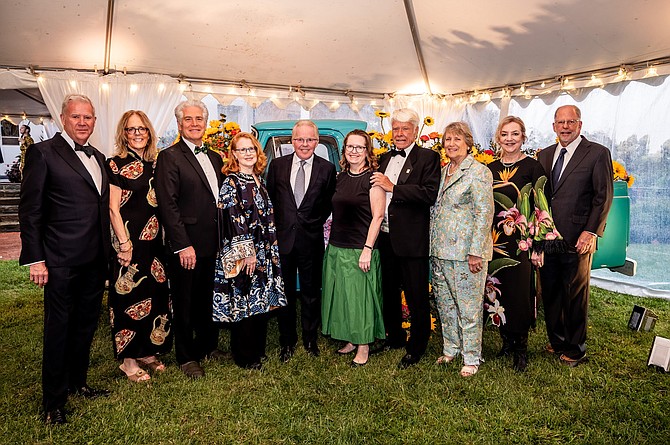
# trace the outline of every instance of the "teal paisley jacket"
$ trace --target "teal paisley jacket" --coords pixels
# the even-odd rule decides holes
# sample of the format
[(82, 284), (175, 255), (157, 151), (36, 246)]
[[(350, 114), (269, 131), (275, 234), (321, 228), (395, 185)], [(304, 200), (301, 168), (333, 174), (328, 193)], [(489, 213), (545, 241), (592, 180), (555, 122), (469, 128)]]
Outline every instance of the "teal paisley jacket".
[(491, 231), (494, 209), (493, 191), (492, 187), (493, 179), (489, 169), (469, 155), (461, 162), (462, 163), (446, 185), (447, 165), (442, 169), (440, 186), (436, 203), (431, 209), (430, 234), (430, 256), (445, 260), (466, 261), (468, 255), (481, 257), (485, 261), (491, 260), (493, 251)]

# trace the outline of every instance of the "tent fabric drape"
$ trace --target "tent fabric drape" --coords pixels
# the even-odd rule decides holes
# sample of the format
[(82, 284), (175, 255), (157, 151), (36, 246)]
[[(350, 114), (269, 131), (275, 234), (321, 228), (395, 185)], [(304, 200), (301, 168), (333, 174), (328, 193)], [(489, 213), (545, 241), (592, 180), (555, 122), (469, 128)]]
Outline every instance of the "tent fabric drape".
[[(64, 72), (44, 72), (39, 75), (37, 84), (48, 108), (52, 116), (60, 116), (62, 101), (67, 94), (76, 93), (87, 95), (95, 106), (97, 119), (96, 128), (90, 142), (107, 156), (111, 156), (114, 151), (114, 138), (117, 125), (122, 114), (129, 109), (143, 110), (151, 121), (158, 135), (163, 134), (174, 115), (173, 110), (182, 99), (182, 94), (177, 81), (168, 76), (148, 74), (123, 75), (117, 74), (102, 76), (92, 73), (66, 71)], [(58, 126), (62, 129), (59, 121)]]

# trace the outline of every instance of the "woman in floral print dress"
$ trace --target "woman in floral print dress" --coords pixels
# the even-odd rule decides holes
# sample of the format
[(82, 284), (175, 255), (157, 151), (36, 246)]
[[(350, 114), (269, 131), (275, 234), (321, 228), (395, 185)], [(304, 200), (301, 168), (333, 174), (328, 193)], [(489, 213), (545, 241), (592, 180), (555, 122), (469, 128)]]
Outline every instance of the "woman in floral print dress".
[(109, 295), (110, 320), (115, 357), (123, 362), (119, 367), (132, 382), (148, 381), (151, 377), (142, 366), (153, 372), (165, 370), (165, 366), (156, 356), (170, 351), (172, 346), (171, 323), (172, 318), (163, 256), (164, 252), (160, 224), (157, 218), (157, 204), (153, 186), (155, 161), (158, 153), (155, 134), (150, 121), (143, 111), (129, 110), (122, 116), (117, 127), (115, 156), (109, 159), (107, 167), (110, 179), (110, 210), (113, 246), (116, 252), (116, 258), (112, 259)]

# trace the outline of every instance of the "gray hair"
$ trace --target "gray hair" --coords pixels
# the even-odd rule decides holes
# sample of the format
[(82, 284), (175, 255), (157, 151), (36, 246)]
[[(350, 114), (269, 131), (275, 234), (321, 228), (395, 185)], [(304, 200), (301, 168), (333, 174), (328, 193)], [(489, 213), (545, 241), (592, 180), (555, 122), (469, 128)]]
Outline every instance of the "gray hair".
[(569, 108), (569, 107), (573, 108), (574, 111), (577, 116), (577, 118), (581, 120), (581, 110), (575, 105), (565, 105), (557, 108), (554, 115), (554, 119), (556, 119), (557, 114), (560, 109), (565, 108)]
[(208, 119), (208, 110), (204, 103), (198, 100), (193, 99), (187, 100), (180, 103), (176, 106), (175, 111), (175, 116), (179, 124), (183, 119), (183, 112), (184, 108), (189, 107), (197, 107), (201, 109), (203, 113), (203, 117), (206, 122)]
[(296, 122), (293, 127), (292, 132), (292, 137), (297, 128), (303, 126), (307, 126), (312, 127), (314, 131), (317, 138), (319, 137), (319, 131), (318, 127), (313, 121), (306, 119), (301, 119)]
[(93, 111), (93, 116), (95, 116), (95, 108), (91, 100), (86, 95), (75, 93), (70, 94), (66, 95), (62, 103), (61, 114), (65, 114), (66, 109), (70, 101), (74, 101), (88, 103), (91, 107)]
[(408, 122), (414, 125), (414, 127), (419, 127), (419, 116), (417, 112), (411, 109), (407, 108), (402, 108), (394, 111), (391, 116), (391, 122), (395, 121), (398, 122)]

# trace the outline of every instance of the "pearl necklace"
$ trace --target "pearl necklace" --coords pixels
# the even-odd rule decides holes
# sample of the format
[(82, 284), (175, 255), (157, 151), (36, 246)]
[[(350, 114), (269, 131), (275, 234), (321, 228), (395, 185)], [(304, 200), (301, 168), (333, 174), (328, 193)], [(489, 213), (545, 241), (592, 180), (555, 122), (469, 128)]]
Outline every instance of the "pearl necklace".
[(507, 168), (514, 166), (516, 163), (523, 159), (524, 159), (525, 156), (523, 156), (518, 159), (510, 163), (505, 163), (501, 157), (500, 161), (503, 166)]
[(458, 168), (458, 166), (457, 165), (453, 173), (450, 173), (450, 169), (451, 169), (452, 162), (450, 162), (447, 167), (447, 172), (446, 172), (448, 177), (452, 177), (456, 172)]

